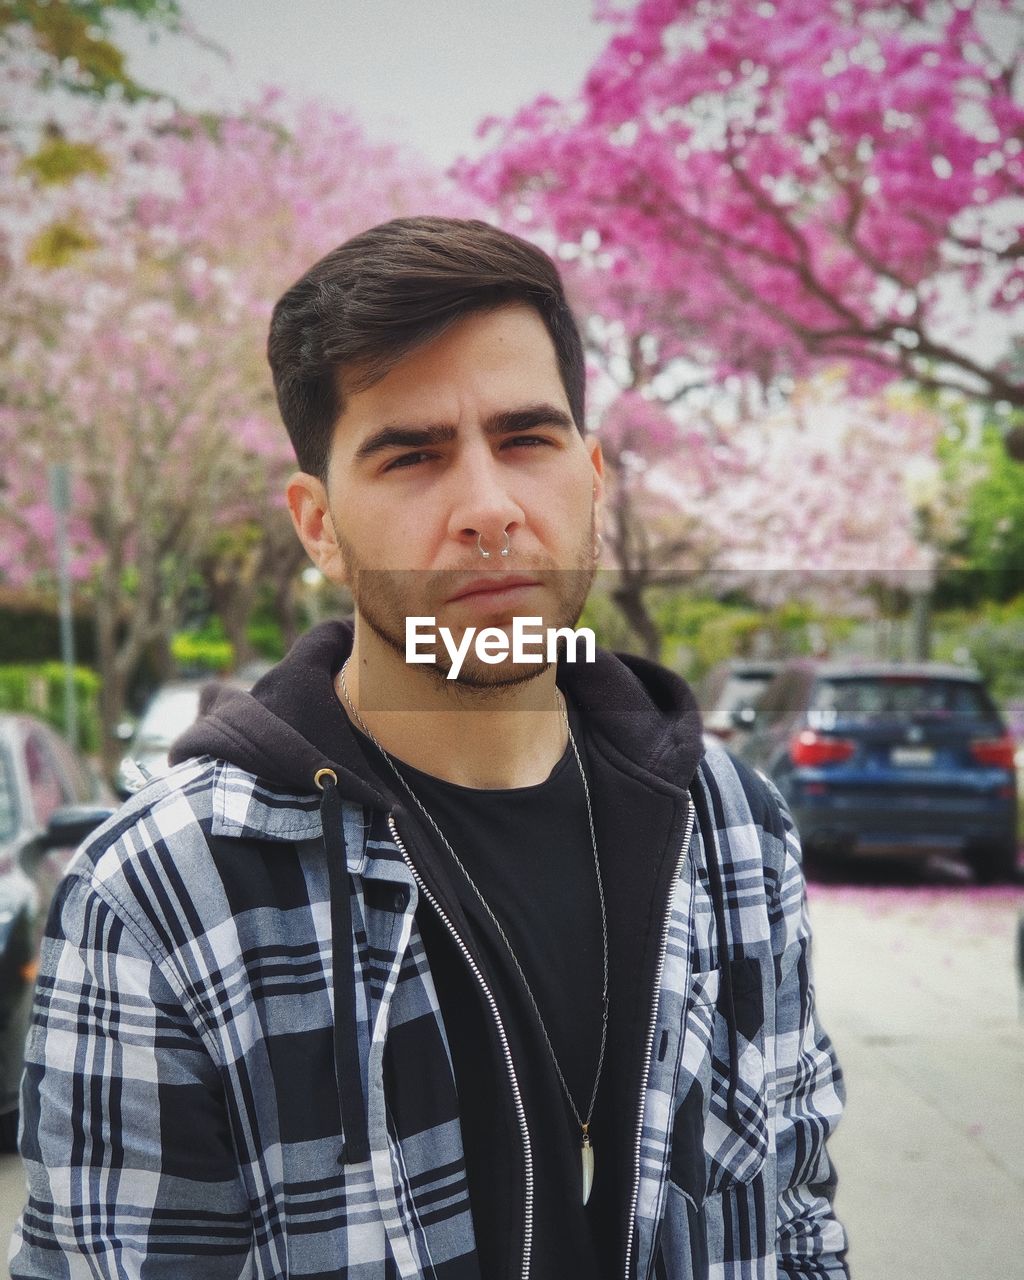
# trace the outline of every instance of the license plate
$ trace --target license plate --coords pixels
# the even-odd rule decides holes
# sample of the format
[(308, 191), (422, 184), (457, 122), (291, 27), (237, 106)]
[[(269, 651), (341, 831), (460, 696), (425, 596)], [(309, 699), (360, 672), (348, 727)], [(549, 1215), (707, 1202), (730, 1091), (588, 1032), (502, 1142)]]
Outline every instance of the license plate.
[(925, 767), (934, 764), (935, 756), (934, 749), (927, 747), (892, 747), (890, 757), (892, 765), (902, 767)]

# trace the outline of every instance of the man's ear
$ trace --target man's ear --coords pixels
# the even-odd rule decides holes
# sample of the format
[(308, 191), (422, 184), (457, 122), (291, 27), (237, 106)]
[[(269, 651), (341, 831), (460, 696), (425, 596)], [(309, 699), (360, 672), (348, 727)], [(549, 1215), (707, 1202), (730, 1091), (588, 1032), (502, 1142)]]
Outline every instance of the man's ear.
[(588, 435), (585, 440), (593, 469), (593, 490), (595, 509), (595, 525), (599, 531), (601, 527), (604, 505), (604, 468), (602, 447), (599, 440), (594, 435)]
[(285, 493), (289, 510), (298, 536), (314, 564), (328, 580), (338, 585), (349, 585), (349, 573), (329, 508), (325, 486), (315, 475), (297, 471), (288, 480)]

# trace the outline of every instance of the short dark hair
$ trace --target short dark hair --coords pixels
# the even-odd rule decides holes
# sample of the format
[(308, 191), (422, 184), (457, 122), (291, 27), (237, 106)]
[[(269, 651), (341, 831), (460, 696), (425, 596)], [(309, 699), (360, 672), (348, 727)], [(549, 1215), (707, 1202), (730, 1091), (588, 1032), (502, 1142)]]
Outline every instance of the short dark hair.
[(555, 264), (544, 252), (523, 239), (478, 220), (423, 216), (395, 219), (355, 236), (319, 260), (277, 301), (271, 320), (267, 351), (279, 407), (302, 470), (325, 479), (334, 427), (343, 409), (342, 373), (347, 391), (366, 389), (384, 377), (406, 354), (433, 339), (465, 315), (520, 301), (536, 309), (545, 324), (554, 345), (559, 372), (577, 428), (583, 433), (585, 372), (581, 339)]

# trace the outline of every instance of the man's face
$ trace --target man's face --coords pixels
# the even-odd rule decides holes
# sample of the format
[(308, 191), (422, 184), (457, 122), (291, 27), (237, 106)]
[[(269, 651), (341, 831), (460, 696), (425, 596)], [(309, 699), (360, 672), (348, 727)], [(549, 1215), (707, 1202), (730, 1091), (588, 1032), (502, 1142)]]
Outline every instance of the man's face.
[[(319, 538), (309, 537), (308, 501), (304, 520), (292, 486), (288, 495), (300, 535), (326, 577), (350, 587), (360, 616), (378, 637), (404, 656), (406, 617), (426, 616), (451, 629), (457, 641), (467, 626), (498, 626), (509, 632), (512, 616), (541, 616), (544, 626), (573, 626), (579, 617), (595, 571), (594, 539), (602, 489), (601, 447), (584, 441), (573, 422), (550, 337), (538, 313), (524, 305), (465, 316), (443, 335), (405, 358), (374, 386), (345, 395), (345, 408), (336, 426), (327, 480), (318, 499), (326, 512)], [(470, 650), (458, 678), (462, 685), (494, 687), (536, 677), (544, 664), (483, 664)], [(438, 645), (438, 666), (418, 668), (445, 676), (449, 665), (443, 646)], [(318, 481), (301, 476), (299, 488), (315, 497)], [(500, 579), (503, 591), (488, 589), (487, 579)], [(510, 556), (500, 556), (507, 533)], [(491, 557), (480, 556), (478, 538)]]

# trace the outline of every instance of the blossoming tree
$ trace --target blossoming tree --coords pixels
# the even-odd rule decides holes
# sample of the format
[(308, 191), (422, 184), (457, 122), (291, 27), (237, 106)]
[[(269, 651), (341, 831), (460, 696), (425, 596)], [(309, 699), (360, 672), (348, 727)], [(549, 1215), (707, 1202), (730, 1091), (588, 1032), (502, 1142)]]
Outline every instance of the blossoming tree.
[(313, 104), (295, 107), (271, 93), (233, 118), (192, 119), (164, 102), (39, 98), (39, 46), (7, 30), (4, 120), (14, 122), (0, 132), (0, 167), (4, 193), (0, 237), (5, 343), (2, 352), (5, 391), (0, 411), (4, 496), (0, 572), (16, 582), (53, 574), (52, 523), (46, 500), (46, 464), (68, 462), (73, 478), (74, 569), (94, 608), (108, 758), (131, 679), (148, 647), (178, 629), (190, 582), (215, 559), (217, 544), (238, 556), (240, 528), (259, 533), (230, 592), (295, 572), (302, 550), (288, 538), (279, 482), (295, 461), (277, 416), (264, 351), (272, 302), (313, 260), (348, 236), (392, 214), (450, 207), (453, 198), (436, 173), (390, 145), (371, 142), (350, 115)]
[[(650, 650), (658, 641), (642, 599), (647, 584), (711, 563), (906, 566), (929, 559), (911, 489), (934, 470), (935, 419), (879, 397), (887, 383), (948, 389), (1006, 408), (1024, 406), (1024, 384), (1013, 344), (1024, 320), (1021, 8), (1011, 0), (764, 0), (641, 0), (633, 6), (596, 5), (614, 32), (574, 101), (535, 100), (509, 121), (486, 121), (487, 152), (461, 166), (462, 177), (518, 228), (559, 252), (572, 276), (593, 362), (622, 394), (597, 421), (618, 479), (611, 552), (620, 576), (616, 599)], [(820, 372), (843, 369), (845, 404), (821, 405), (821, 383), (792, 392)], [(705, 412), (710, 400), (729, 400), (736, 427), (723, 433)], [(618, 436), (626, 420), (635, 444), (623, 455)], [(830, 434), (842, 447), (819, 447)]]
[(615, 398), (605, 414), (600, 434), (612, 473), (606, 534), (607, 561), (617, 572), (612, 597), (649, 656), (658, 658), (661, 640), (647, 601), (653, 588), (706, 586), (739, 590), (769, 606), (800, 595), (826, 607), (850, 610), (878, 584), (914, 589), (927, 579), (935, 565), (936, 549), (957, 533), (960, 501), (944, 488), (934, 454), (941, 419), (906, 396), (892, 391), (867, 399), (850, 396), (843, 378), (834, 372), (800, 384), (787, 399), (725, 422), (694, 412), (681, 421), (656, 401), (629, 390)]
[[(923, 386), (958, 387), (989, 402), (1024, 407), (1024, 382), (1009, 356), (1024, 321), (1024, 12), (1015, 0), (642, 0), (634, 7), (597, 6), (616, 30), (574, 102), (538, 99), (508, 121), (487, 124), (492, 149), (464, 171), (477, 190), (501, 205), (518, 225), (549, 233), (584, 266), (596, 267), (642, 305), (648, 364), (661, 370), (682, 355), (719, 375), (739, 370), (767, 378), (841, 361), (864, 386), (904, 378)], [(638, 320), (626, 308), (623, 318), (633, 333)]]

